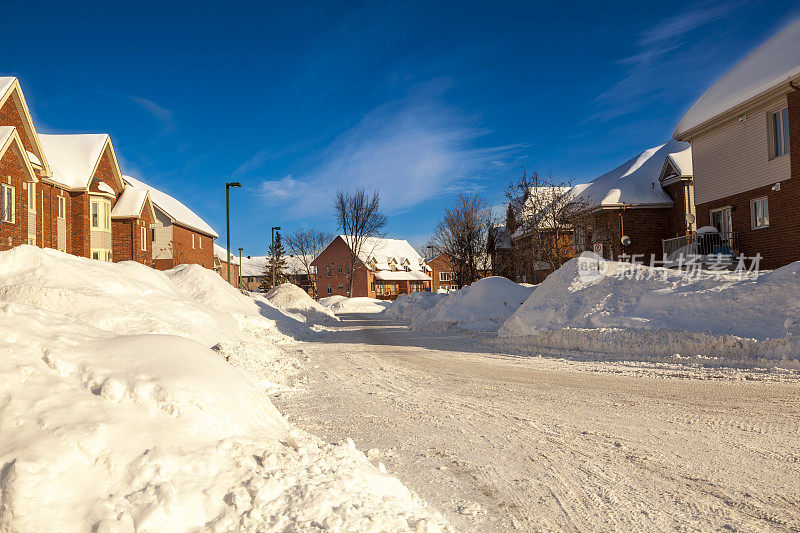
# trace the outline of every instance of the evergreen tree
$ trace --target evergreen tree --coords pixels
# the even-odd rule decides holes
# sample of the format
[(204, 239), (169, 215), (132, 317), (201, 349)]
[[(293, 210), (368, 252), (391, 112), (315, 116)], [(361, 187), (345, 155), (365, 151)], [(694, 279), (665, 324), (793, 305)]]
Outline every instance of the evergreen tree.
[(282, 238), (280, 232), (275, 232), (275, 243), (270, 246), (268, 255), (269, 261), (266, 265), (261, 286), (259, 288), (261, 292), (265, 293), (272, 289), (272, 281), (273, 263), (275, 266), (275, 284), (278, 285), (287, 281), (285, 251), (282, 242)]

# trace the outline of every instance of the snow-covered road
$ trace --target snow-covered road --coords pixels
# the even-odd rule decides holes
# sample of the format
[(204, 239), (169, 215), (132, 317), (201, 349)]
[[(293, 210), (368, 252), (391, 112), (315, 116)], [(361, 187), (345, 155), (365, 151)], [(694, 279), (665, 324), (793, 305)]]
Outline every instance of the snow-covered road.
[(675, 365), (649, 365), (583, 361), (542, 357), (517, 357), (499, 353), (487, 337), (412, 331), (376, 315), (349, 315), (335, 328), (302, 346), (308, 361), (308, 383), (299, 391), (282, 393), (274, 400), (279, 409), (301, 427), (331, 441), (352, 437), (358, 446), (441, 511), (461, 530), (586, 530), (743, 529), (800, 529), (800, 385), (795, 376), (686, 368)]

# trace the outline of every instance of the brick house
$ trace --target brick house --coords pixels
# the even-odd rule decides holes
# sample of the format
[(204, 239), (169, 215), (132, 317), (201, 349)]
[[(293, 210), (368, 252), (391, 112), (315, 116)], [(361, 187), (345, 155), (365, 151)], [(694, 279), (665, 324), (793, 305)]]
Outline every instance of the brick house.
[(494, 225), (489, 231), (487, 237), (487, 252), (492, 273), (492, 275), (505, 277), (514, 281), (514, 257), (511, 236), (504, 223), (499, 225)]
[(214, 240), (219, 236), (206, 222), (177, 199), (135, 178), (126, 175), (122, 178), (129, 185), (148, 191), (154, 208), (155, 218), (152, 234), (153, 248), (152, 252), (154, 267), (160, 270), (167, 270), (179, 264), (199, 264), (205, 268), (214, 269)]
[(230, 270), (230, 282), (234, 287), (239, 288), (240, 265), (239, 260), (231, 250), (230, 259), (226, 261), (227, 249), (215, 243), (213, 244), (214, 256), (214, 270), (218, 272), (223, 279), (228, 280), (228, 270)]
[[(444, 290), (442, 291), (455, 290), (460, 288), (457, 282), (457, 278), (451, 254), (441, 253), (425, 261), (429, 269), (427, 272), (432, 275), (434, 291)], [(478, 273), (479, 278), (485, 278), (493, 275), (491, 268), (479, 268)], [(480, 261), (483, 265), (489, 266), (491, 262), (490, 256), (482, 257)]]
[(38, 179), (26, 153), (23, 143), (15, 127), (9, 126), (0, 126), (0, 175), (2, 179), (0, 186), (0, 251), (22, 244), (36, 244), (36, 200), (35, 189)]
[(48, 207), (45, 222), (46, 229), (42, 244), (56, 248), (74, 255), (105, 261), (135, 260), (152, 267), (152, 252), (149, 240), (150, 227), (153, 222), (154, 212), (146, 190), (129, 190), (124, 183), (109, 134), (46, 135), (42, 134), (39, 138), (51, 167), (52, 177), (43, 178)]
[(401, 294), (430, 289), (430, 267), (426, 265), (422, 256), (405, 240), (378, 238), (367, 238), (357, 259), (353, 279), (353, 294), (348, 293), (349, 266), (351, 250), (348, 236), (340, 235), (334, 239), (311, 264), (316, 267), (318, 293), (320, 297), (335, 295), (358, 297), (367, 297), (392, 300)]
[(698, 226), (713, 226), (732, 250), (749, 257), (761, 254), (761, 268), (775, 268), (800, 259), (800, 106), (800, 20), (771, 38), (738, 63), (704, 93), (692, 106), (674, 130), (673, 138), (691, 142)]
[[(282, 273), (289, 282), (305, 290), (310, 296), (314, 296), (313, 285), (316, 281), (316, 268), (311, 266), (311, 275), (306, 271), (305, 261), (313, 261), (312, 255), (304, 257), (296, 255), (283, 255), (282, 259), (284, 266)], [(247, 256), (242, 259), (242, 289), (253, 291), (259, 290), (265, 278), (268, 274), (271, 263), (271, 256)]]

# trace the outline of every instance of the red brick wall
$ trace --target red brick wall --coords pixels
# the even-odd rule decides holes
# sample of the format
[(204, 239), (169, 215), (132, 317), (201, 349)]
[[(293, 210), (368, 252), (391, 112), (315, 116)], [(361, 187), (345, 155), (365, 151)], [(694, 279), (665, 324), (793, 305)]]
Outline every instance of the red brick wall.
[[(663, 251), (662, 240), (673, 236), (673, 232), (675, 212), (673, 208), (628, 208), (623, 211), (619, 209), (612, 209), (600, 211), (597, 216), (600, 227), (610, 230), (610, 240), (604, 243), (604, 257), (609, 257), (608, 247), (610, 247), (615, 259), (623, 252), (620, 240), (623, 234), (621, 231), (631, 239), (631, 244), (623, 251), (628, 255), (642, 255), (642, 259), (649, 264), (651, 254), (655, 254), (657, 259), (661, 259)], [(620, 213), (622, 213), (622, 224), (620, 224)]]
[(231, 270), (230, 275), (230, 281), (231, 285), (237, 288), (239, 287), (239, 265), (233, 264), (229, 267), (228, 263), (222, 262), (221, 261), (220, 266), (217, 270), (221, 277), (227, 281), (228, 273), (228, 267)]
[(121, 194), (123, 189), (120, 186), (118, 170), (115, 165), (111, 156), (111, 147), (107, 146), (100, 160), (90, 183), (90, 192), (99, 192), (99, 184), (93, 180), (97, 180), (106, 184), (112, 188), (117, 197)]
[(32, 141), (28, 135), (25, 125), (27, 121), (23, 119), (24, 110), (18, 108), (14, 96), (10, 96), (0, 109), (0, 125), (5, 126), (11, 126), (15, 127), (25, 148), (33, 153), (37, 152)]
[[(198, 264), (210, 269), (214, 269), (213, 246), (213, 239), (209, 236), (198, 233), (178, 225), (172, 224), (173, 242), (172, 246), (173, 260), (173, 264), (169, 268), (178, 264)], [(192, 245), (192, 235), (195, 234), (195, 245), (193, 249)], [(202, 239), (202, 250), (200, 247), (200, 239)]]
[(670, 220), (668, 229), (668, 233), (663, 236), (664, 239), (675, 237), (682, 236), (687, 234), (688, 223), (686, 222), (687, 208), (686, 210), (687, 182), (676, 182), (664, 188), (667, 193), (673, 199), (674, 203), (669, 216)]
[[(0, 250), (6, 250), (10, 248), (27, 242), (28, 229), (27, 189), (22, 186), (32, 178), (27, 169), (23, 153), (15, 142), (6, 151), (0, 159), (0, 181), (15, 188), (15, 220), (13, 224), (0, 221)], [(9, 175), (11, 179), (9, 184), (8, 179)]]
[[(112, 244), (113, 250), (112, 257), (115, 262), (130, 260), (136, 261), (148, 266), (153, 266), (151, 228), (152, 219), (148, 206), (145, 206), (140, 218), (118, 219), (112, 220)], [(142, 228), (145, 228), (145, 236), (146, 250), (142, 251)]]
[(90, 257), (90, 204), (89, 195), (84, 192), (69, 192), (66, 217), (67, 223), (67, 252), (74, 255), (85, 257)]
[[(347, 296), (348, 279), (346, 273), (350, 260), (350, 249), (342, 238), (338, 237), (315, 259), (312, 265), (317, 267), (317, 289), (319, 298), (335, 295)], [(372, 275), (359, 260), (355, 271), (352, 297), (375, 297), (375, 292), (371, 290)], [(332, 285), (332, 291), (329, 295), (326, 290), (328, 284)], [(330, 267), (332, 276), (328, 277), (326, 267)], [(340, 265), (342, 269), (342, 273), (337, 272)], [(337, 288), (342, 283), (342, 289)]]

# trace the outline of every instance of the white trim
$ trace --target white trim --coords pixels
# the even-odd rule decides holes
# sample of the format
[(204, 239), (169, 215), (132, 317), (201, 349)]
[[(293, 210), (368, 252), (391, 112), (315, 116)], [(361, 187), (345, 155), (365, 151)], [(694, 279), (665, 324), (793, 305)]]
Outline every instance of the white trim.
[[(761, 197), (750, 199), (751, 230), (757, 230), (764, 229), (769, 227), (769, 213), (768, 196), (763, 196)], [(766, 222), (759, 226), (756, 215), (756, 204), (763, 201), (762, 206), (763, 213), (761, 218)]]
[[(14, 224), (16, 223), (15, 217), (16, 213), (16, 192), (15, 187), (9, 184), (3, 184), (0, 188), (0, 192), (2, 195), (1, 212), (2, 210), (2, 221), (7, 223)], [(7, 199), (7, 190), (11, 190), (10, 218), (8, 217), (6, 199)]]

